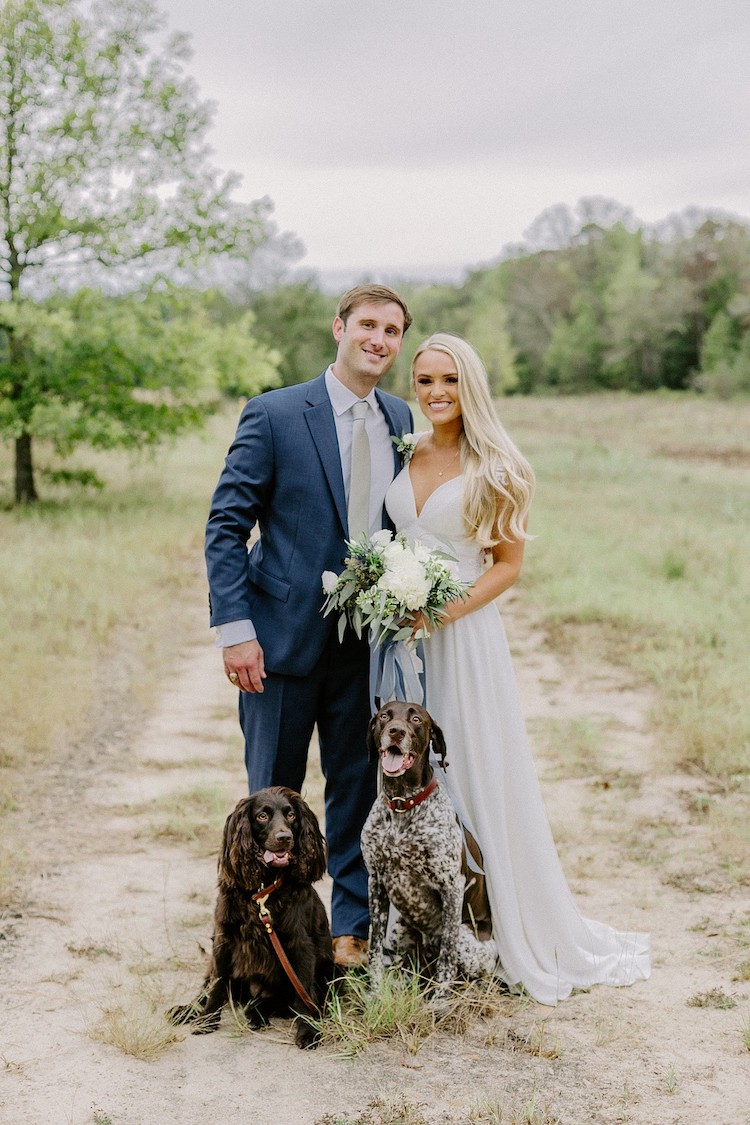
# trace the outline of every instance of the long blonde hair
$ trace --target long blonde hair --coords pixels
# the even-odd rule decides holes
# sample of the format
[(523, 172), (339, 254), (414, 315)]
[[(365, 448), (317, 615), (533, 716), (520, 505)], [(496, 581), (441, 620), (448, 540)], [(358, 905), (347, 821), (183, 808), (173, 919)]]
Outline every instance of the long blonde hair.
[(535, 475), (531, 466), (513, 442), (498, 419), (490, 393), (486, 370), (478, 354), (468, 342), (456, 335), (439, 331), (422, 342), (412, 360), (412, 378), (417, 358), (426, 351), (443, 352), (455, 362), (458, 375), (458, 391), (462, 414), (463, 430), (460, 441), (462, 471), (464, 476), (464, 517), (468, 533), (484, 547), (491, 547), (503, 540), (528, 539), (526, 520), (535, 487)]

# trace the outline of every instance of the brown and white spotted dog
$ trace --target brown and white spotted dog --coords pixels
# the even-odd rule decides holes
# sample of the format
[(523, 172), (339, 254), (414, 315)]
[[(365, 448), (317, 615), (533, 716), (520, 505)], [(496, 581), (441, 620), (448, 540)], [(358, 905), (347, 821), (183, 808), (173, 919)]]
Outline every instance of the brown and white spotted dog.
[[(361, 836), (362, 853), (369, 873), (369, 904), (371, 920), (370, 971), (373, 988), (382, 980), (389, 901), (401, 916), (396, 928), (397, 954), (418, 953), (426, 963), (434, 962), (435, 996), (443, 998), (458, 977), (473, 979), (492, 974), (498, 963), (495, 943), (489, 938), (490, 918), (483, 885), (474, 880), (473, 891), (479, 890), (479, 901), (471, 911), (463, 904), (466, 885), (463, 832), (445, 787), (438, 784), (428, 757), (431, 748), (442, 765), (446, 754), (444, 736), (425, 709), (412, 703), (393, 702), (383, 705), (369, 724), (368, 745), (371, 755), (379, 757), (382, 773), (382, 790), (371, 809)], [(475, 925), (461, 919), (472, 917)]]

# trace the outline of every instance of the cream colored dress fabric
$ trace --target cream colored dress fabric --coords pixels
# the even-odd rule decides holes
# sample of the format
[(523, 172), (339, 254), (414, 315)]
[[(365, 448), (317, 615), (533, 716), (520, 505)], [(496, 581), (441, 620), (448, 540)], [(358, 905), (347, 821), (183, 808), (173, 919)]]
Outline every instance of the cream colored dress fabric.
[[(521, 985), (538, 1001), (551, 1006), (574, 990), (598, 983), (626, 985), (650, 975), (648, 934), (615, 931), (608, 925), (582, 917), (570, 893), (549, 825), (527, 738), (512, 662), (501, 617), (493, 603), (434, 633), (424, 644), (426, 706), (445, 734), (449, 765), (445, 780), (458, 812), (474, 830), (483, 852), (493, 920), (493, 934), (501, 956), (503, 977), (512, 988)], [(430, 496), (418, 518), (407, 466), (392, 482), (385, 502), (398, 532), (445, 550), (448, 541), (464, 581), (475, 581), (483, 570), (483, 552), (465, 535), (462, 514), (462, 478), (449, 479)]]

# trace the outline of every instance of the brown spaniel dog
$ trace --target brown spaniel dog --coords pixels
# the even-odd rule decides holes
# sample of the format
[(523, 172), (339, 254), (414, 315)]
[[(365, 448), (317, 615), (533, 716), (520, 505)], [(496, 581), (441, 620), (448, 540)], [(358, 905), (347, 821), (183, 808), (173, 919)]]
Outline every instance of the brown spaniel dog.
[[(265, 788), (240, 801), (226, 820), (218, 866), (218, 895), (215, 909), (212, 956), (202, 992), (189, 1004), (173, 1007), (167, 1014), (172, 1023), (195, 1023), (194, 1032), (209, 1032), (218, 1029), (223, 1006), (228, 1003), (242, 1010), (252, 1027), (261, 1027), (273, 1015), (295, 1015), (295, 1041), (300, 1048), (316, 1047), (319, 1036), (306, 1018), (320, 1007), (333, 974), (332, 941), (325, 908), (312, 884), (324, 875), (326, 864), (325, 842), (314, 814), (299, 794), (285, 787)], [(311, 1006), (298, 993), (269, 937), (268, 924), (272, 928)]]

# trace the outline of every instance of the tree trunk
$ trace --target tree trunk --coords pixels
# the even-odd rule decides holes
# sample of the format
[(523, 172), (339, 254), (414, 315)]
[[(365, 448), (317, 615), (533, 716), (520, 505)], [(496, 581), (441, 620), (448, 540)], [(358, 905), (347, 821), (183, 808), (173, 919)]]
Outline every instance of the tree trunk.
[(36, 502), (38, 498), (35, 486), (32, 453), (32, 438), (30, 434), (26, 433), (16, 439), (15, 450), (15, 503), (22, 504)]

